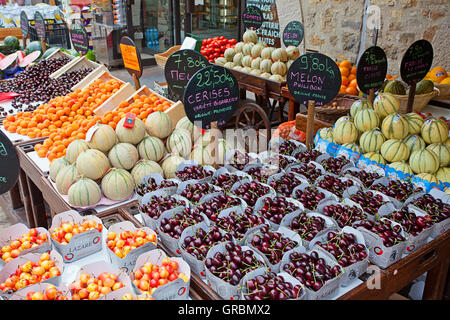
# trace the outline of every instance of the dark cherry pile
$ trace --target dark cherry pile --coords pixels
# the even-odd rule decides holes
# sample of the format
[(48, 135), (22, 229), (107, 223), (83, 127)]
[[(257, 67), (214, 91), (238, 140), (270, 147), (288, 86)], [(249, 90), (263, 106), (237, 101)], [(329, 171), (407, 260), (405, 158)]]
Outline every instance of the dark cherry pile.
[(273, 169), (276, 167), (263, 166), (259, 166), (257, 167), (252, 167), (247, 171), (245, 172), (248, 174), (254, 179), (262, 183), (267, 183), (268, 178), (271, 176), (280, 172), (280, 169)]
[(326, 283), (326, 282), (336, 277), (341, 274), (341, 268), (337, 265), (332, 267), (326, 263), (324, 259), (319, 257), (318, 253), (313, 250), (310, 254), (304, 253), (292, 252), (289, 256), (289, 263), (284, 265), (282, 270), (293, 276), (307, 288), (313, 291), (319, 291)]
[(340, 198), (342, 198), (344, 191), (355, 184), (352, 180), (347, 180), (345, 181), (340, 178), (330, 175), (325, 175), (323, 179), (321, 179), (317, 186), (329, 191), (334, 194), (338, 196)]
[(311, 163), (302, 163), (301, 165), (290, 168), (292, 172), (300, 174), (304, 176), (308, 179), (310, 183), (315, 183), (316, 180), (322, 175), (322, 171), (321, 170), (317, 168), (315, 164), (310, 162)]
[(263, 217), (259, 216), (253, 214), (253, 210), (251, 207), (247, 207), (244, 212), (240, 214), (234, 211), (229, 214), (228, 216), (220, 218), (216, 221), (216, 225), (223, 230), (232, 235), (235, 240), (240, 241), (243, 239), (247, 231), (252, 228), (265, 223), (265, 219)]
[(194, 236), (187, 236), (184, 240), (182, 246), (188, 253), (194, 256), (199, 260), (204, 261), (206, 257), (207, 253), (211, 247), (220, 242), (228, 241), (232, 241), (232, 237), (231, 234), (222, 234), (217, 226), (213, 226), (207, 231), (201, 228), (199, 228)]
[(154, 178), (150, 178), (146, 183), (141, 183), (137, 185), (135, 189), (137, 194), (141, 196), (142, 196), (147, 193), (151, 192), (164, 188), (174, 187), (178, 187), (178, 183), (174, 181), (168, 180), (162, 180), (160, 184), (158, 185), (155, 180)]
[(351, 171), (345, 172), (359, 179), (362, 183), (365, 188), (369, 188), (373, 183), (376, 180), (382, 177), (382, 176), (375, 172), (367, 172), (363, 170), (359, 171)]
[(298, 245), (298, 243), (284, 236), (280, 233), (270, 229), (269, 225), (263, 225), (258, 231), (254, 233), (251, 239), (251, 245), (255, 248), (259, 250), (268, 260), (272, 265), (278, 264), (281, 260), (285, 252), (289, 251)]
[(158, 219), (163, 212), (181, 206), (185, 206), (185, 203), (181, 200), (175, 198), (171, 196), (153, 196), (149, 199), (148, 203), (139, 205), (140, 211), (146, 214), (151, 218)]
[(276, 192), (283, 195), (287, 197), (291, 196), (294, 189), (296, 187), (302, 183), (302, 181), (293, 173), (285, 173), (285, 174), (276, 180), (272, 181), (270, 184), (271, 187), (275, 189)]
[(391, 247), (397, 244), (406, 240), (401, 234), (401, 229), (400, 225), (396, 225), (392, 224), (389, 220), (379, 220), (375, 222), (373, 221), (367, 220), (365, 221), (357, 222), (354, 227), (362, 227), (376, 234), (382, 239), (384, 246)]
[(249, 272), (263, 266), (263, 263), (257, 259), (252, 250), (243, 250), (242, 247), (231, 242), (226, 242), (225, 247), (226, 251), (223, 253), (219, 252), (215, 253), (213, 257), (205, 259), (205, 266), (215, 276), (234, 286), (238, 285), (243, 277)]
[(285, 169), (288, 165), (296, 163), (296, 162), (292, 157), (292, 159), (281, 155), (275, 154), (277, 155), (272, 155), (265, 160), (264, 163), (272, 165), (277, 166), (280, 168)]
[(286, 155), (290, 156), (297, 148), (297, 146), (293, 141), (289, 140), (285, 140), (280, 144), (278, 146), (278, 153), (282, 155)]
[(170, 218), (162, 218), (160, 222), (160, 230), (175, 239), (179, 239), (182, 233), (186, 228), (201, 222), (205, 219), (201, 216), (197, 210), (189, 208), (185, 208), (181, 213), (177, 213)]
[(387, 219), (392, 220), (396, 222), (401, 224), (405, 232), (412, 235), (412, 236), (416, 236), (426, 229), (433, 225), (432, 218), (429, 216), (417, 216), (414, 212), (409, 210), (408, 207), (403, 207), (402, 209), (393, 212), (386, 216)]
[(350, 196), (350, 199), (359, 204), (363, 209), (366, 213), (373, 216), (377, 214), (379, 208), (387, 202), (385, 201), (384, 201), (382, 196), (378, 194), (375, 194), (371, 191), (366, 191), (358, 190), (356, 193)]
[(314, 210), (316, 209), (318, 204), (321, 200), (325, 199), (325, 194), (315, 187), (313, 186), (307, 186), (303, 191), (299, 189), (295, 192), (294, 198), (301, 202), (306, 209), (310, 210)]
[(299, 160), (300, 162), (304, 162), (308, 163), (311, 161), (315, 161), (322, 153), (319, 151), (315, 149), (312, 149), (307, 151), (301, 152), (295, 155), (295, 158)]
[(226, 173), (225, 174), (221, 174), (217, 176), (212, 179), (211, 184), (217, 186), (221, 188), (225, 191), (228, 192), (232, 187), (235, 183), (242, 179), (243, 178), (239, 176), (234, 174)]
[(338, 175), (341, 173), (343, 167), (351, 162), (350, 161), (350, 160), (343, 156), (338, 156), (340, 157), (330, 157), (326, 159), (321, 162), (322, 165), (326, 171), (331, 172)]
[(390, 180), (388, 186), (381, 184), (376, 184), (371, 186), (371, 189), (378, 191), (392, 198), (396, 199), (401, 202), (404, 202), (410, 195), (416, 191), (416, 190), (412, 183), (408, 181)]
[(208, 194), (215, 192), (215, 190), (213, 186), (207, 183), (191, 183), (193, 184), (188, 184), (184, 190), (182, 191), (180, 195), (184, 197), (193, 203), (196, 204), (199, 202), (202, 197)]
[(197, 206), (197, 210), (201, 213), (203, 213), (212, 221), (216, 221), (218, 218), (218, 216), (221, 211), (234, 206), (240, 206), (241, 204), (240, 199), (222, 193), (215, 196), (209, 200)]
[(428, 194), (424, 194), (424, 195), (415, 200), (410, 204), (412, 204), (426, 212), (430, 215), (434, 223), (438, 223), (450, 218), (450, 205), (445, 203), (440, 199), (435, 199), (432, 195)]
[(363, 244), (357, 243), (356, 238), (354, 234), (342, 232), (337, 234), (334, 232), (329, 232), (327, 235), (327, 241), (317, 243), (320, 247), (329, 252), (335, 257), (341, 267), (346, 267), (353, 264), (363, 260), (368, 257), (365, 245)]
[(323, 207), (323, 214), (332, 218), (336, 221), (339, 227), (342, 228), (345, 226), (351, 226), (354, 222), (367, 219), (367, 217), (362, 210), (355, 206), (351, 206), (338, 204), (326, 205), (328, 206)]
[(213, 176), (213, 172), (205, 169), (201, 166), (194, 165), (192, 166), (187, 166), (182, 170), (175, 172), (175, 176), (182, 181), (193, 180), (199, 180), (205, 178)]
[(311, 241), (317, 234), (319, 232), (325, 229), (326, 225), (325, 220), (321, 217), (313, 216), (309, 216), (303, 213), (295, 217), (291, 222), (288, 228), (294, 231), (299, 234), (301, 238), (307, 241)]
[(245, 282), (244, 287), (247, 292), (244, 294), (245, 300), (278, 300), (297, 299), (302, 295), (303, 291), (302, 287), (299, 285), (293, 285), (285, 280), (282, 275), (278, 275), (272, 272), (268, 272), (267, 274), (263, 275), (257, 275), (254, 279), (250, 279)]
[(258, 199), (263, 196), (269, 193), (270, 190), (269, 187), (263, 185), (257, 182), (253, 181), (251, 182), (247, 182), (241, 185), (235, 189), (232, 193), (237, 196), (244, 200), (247, 204), (248, 205), (253, 207)]
[(280, 223), (284, 216), (296, 210), (301, 209), (293, 203), (288, 201), (286, 198), (287, 197), (279, 196), (272, 197), (274, 198), (268, 197), (264, 198), (262, 207), (258, 211), (257, 213), (266, 219), (276, 224), (280, 224)]
[(230, 165), (238, 170), (243, 170), (246, 165), (250, 163), (253, 163), (256, 159), (252, 157), (250, 157), (248, 153), (243, 153), (236, 149), (231, 158), (226, 162), (230, 164)]

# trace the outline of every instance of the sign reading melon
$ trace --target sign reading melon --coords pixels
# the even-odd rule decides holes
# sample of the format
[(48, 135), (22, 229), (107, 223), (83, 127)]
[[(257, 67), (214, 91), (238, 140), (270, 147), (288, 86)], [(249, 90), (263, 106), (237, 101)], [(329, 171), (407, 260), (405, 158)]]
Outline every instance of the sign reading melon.
[(239, 88), (237, 80), (231, 72), (222, 66), (210, 65), (200, 70), (193, 75), (187, 84), (183, 99), (185, 112), (190, 121), (202, 129), (210, 129), (212, 122), (217, 122), (218, 126), (223, 125), (231, 118), (238, 107), (239, 99)]
[(35, 13), (34, 20), (34, 25), (36, 32), (37, 36), (39, 39), (40, 40), (45, 41), (45, 33), (46, 35), (45, 26), (45, 22), (43, 17), (40, 12), (36, 11)]
[(24, 38), (27, 38), (29, 29), (29, 23), (27, 15), (25, 11), (21, 11), (20, 18), (20, 28)]
[(89, 50), (89, 39), (86, 31), (81, 21), (77, 20), (72, 25), (70, 32), (73, 48), (81, 55), (85, 55)]
[(282, 35), (283, 39), (283, 42), (286, 47), (291, 46), (299, 46), (303, 39), (304, 32), (303, 27), (303, 25), (298, 21), (290, 21), (286, 26), (284, 30)]
[(126, 68), (130, 75), (134, 75), (139, 79), (142, 75), (142, 62), (140, 54), (133, 40), (127, 36), (122, 37), (120, 42), (120, 46), (122, 57), (124, 63), (124, 67)]
[(263, 22), (262, 12), (261, 11), (258, 7), (254, 6), (249, 6), (244, 9), (244, 11), (242, 15), (242, 20), (244, 25), (247, 29), (251, 29), (256, 30), (260, 28)]
[(315, 101), (315, 106), (323, 106), (335, 98), (339, 91), (341, 84), (341, 73), (336, 63), (329, 57), (320, 53), (308, 53), (299, 57), (293, 62), (288, 71), (286, 80), (290, 94), (296, 99), (299, 104), (307, 105), (309, 100)]
[(433, 48), (430, 42), (422, 39), (415, 42), (408, 48), (402, 59), (400, 68), (400, 72), (402, 80), (409, 84), (422, 80), (426, 75), (430, 69), (432, 64), (433, 58)]
[(166, 81), (167, 81), (170, 94), (172, 96), (172, 100), (182, 100), (183, 98), (185, 89), (189, 81), (197, 71), (209, 65), (208, 60), (203, 55), (196, 51), (188, 49), (184, 49), (175, 52), (168, 58), (164, 69)]
[(19, 165), (19, 161), (16, 150), (12, 143), (4, 133), (0, 131), (0, 195), (9, 191), (16, 183), (19, 175), (19, 171), (20, 167)]
[(357, 66), (357, 70), (356, 77), (358, 86), (361, 91), (369, 95), (372, 88), (375, 92), (382, 87), (386, 77), (388, 64), (387, 63), (387, 58), (384, 50), (377, 46), (372, 46), (365, 51), (361, 56), (358, 62)]

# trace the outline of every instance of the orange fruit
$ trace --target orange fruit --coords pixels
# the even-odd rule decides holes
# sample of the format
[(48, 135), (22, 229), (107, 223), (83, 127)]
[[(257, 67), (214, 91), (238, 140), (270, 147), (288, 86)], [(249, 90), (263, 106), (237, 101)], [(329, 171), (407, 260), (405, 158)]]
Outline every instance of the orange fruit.
[(358, 95), (358, 89), (357, 91), (356, 87), (348, 87), (345, 91), (346, 94), (353, 95)]
[(443, 84), (450, 84), (450, 77), (448, 77), (446, 78), (439, 83)]
[(439, 83), (446, 78), (447, 78), (447, 72), (444, 68), (440, 67), (435, 67), (427, 74), (426, 78), (434, 82), (438, 82)]
[(354, 79), (356, 79), (356, 75), (351, 73), (348, 77), (348, 80), (351, 81)]
[(350, 72), (350, 69), (345, 67), (339, 67), (339, 69), (341, 73), (341, 75), (346, 77), (349, 76)]
[(357, 87), (357, 81), (358, 80), (354, 79), (350, 81), (349, 86), (350, 87), (358, 88)]
[(350, 69), (351, 67), (351, 62), (347, 60), (344, 60), (340, 62), (339, 67)]
[(347, 86), (348, 85), (350, 81), (348, 80), (350, 79), (345, 76), (342, 76), (341, 78), (342, 82), (340, 83), (344, 86)]

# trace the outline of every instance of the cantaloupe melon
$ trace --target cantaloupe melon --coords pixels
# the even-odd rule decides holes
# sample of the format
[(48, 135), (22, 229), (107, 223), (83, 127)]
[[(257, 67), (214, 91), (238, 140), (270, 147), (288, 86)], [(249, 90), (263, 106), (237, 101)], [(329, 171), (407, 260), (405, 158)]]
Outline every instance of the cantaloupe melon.
[(166, 144), (167, 149), (170, 153), (179, 155), (185, 158), (189, 156), (191, 152), (192, 148), (192, 143), (191, 138), (189, 132), (183, 129), (175, 129), (167, 139)]
[(388, 93), (381, 93), (377, 95), (377, 96), (374, 100), (373, 107), (380, 117), (381, 120), (385, 118), (387, 116), (394, 113), (397, 113), (400, 108), (400, 104), (399, 100), (392, 95)]
[(56, 177), (59, 171), (63, 168), (71, 164), (70, 163), (66, 158), (65, 155), (64, 157), (58, 158), (52, 161), (49, 167), (49, 175), (50, 179), (54, 182), (56, 181)]
[(133, 144), (129, 143), (118, 143), (110, 150), (108, 154), (108, 158), (112, 166), (112, 167), (122, 169), (129, 170), (133, 168), (136, 163), (139, 159), (139, 154), (137, 148)]
[(190, 157), (191, 160), (195, 160), (196, 161), (201, 165), (210, 165), (214, 162), (213, 161), (210, 150), (208, 147), (198, 146), (192, 150)]
[(81, 177), (78, 181), (71, 185), (68, 191), (68, 201), (71, 206), (78, 207), (83, 207), (92, 206), (100, 202), (101, 198), (101, 192), (100, 188), (96, 182), (89, 178)]
[(77, 169), (74, 165), (68, 165), (59, 170), (55, 180), (56, 189), (63, 195), (67, 195), (69, 189), (71, 185), (77, 181), (81, 176), (78, 170)]
[(279, 75), (283, 76), (287, 73), (287, 69), (285, 63), (280, 61), (277, 61), (273, 63), (271, 69), (271, 73), (274, 75)]
[(398, 139), (390, 139), (383, 143), (381, 147), (380, 152), (383, 157), (386, 161), (393, 162), (404, 161), (408, 160), (409, 156), (410, 156), (410, 152), (408, 148), (402, 140)]
[(381, 131), (377, 128), (363, 132), (359, 139), (359, 143), (363, 153), (374, 152), (379, 152), (381, 148), (382, 145), (386, 140), (384, 136)]
[(380, 153), (374, 152), (368, 152), (370, 153), (365, 153), (364, 156), (365, 157), (372, 161), (374, 161), (383, 165), (386, 165), (386, 161), (382, 156)]
[[(251, 43), (247, 43), (243, 46), (242, 53), (245, 56), (243, 57), (248, 56), (250, 57), (252, 48), (256, 45), (255, 44), (250, 42)], [(244, 61), (242, 61), (243, 66), (244, 65)]]
[(409, 160), (409, 164), (412, 170), (417, 174), (422, 173), (429, 173), (434, 174), (439, 168), (439, 159), (437, 155), (433, 152), (424, 148), (423, 150), (416, 151), (412, 153)]
[(172, 132), (172, 120), (168, 114), (160, 111), (157, 111), (150, 114), (147, 118), (145, 122), (146, 131), (150, 136), (154, 136), (163, 139), (169, 136)]
[(429, 145), (426, 149), (432, 151), (437, 155), (439, 159), (440, 167), (446, 167), (450, 165), (450, 147), (443, 143), (434, 143)]
[(171, 155), (165, 159), (162, 163), (161, 167), (164, 173), (164, 176), (166, 179), (175, 178), (175, 173), (177, 168), (179, 164), (185, 161), (185, 159), (177, 155)]
[[(88, 142), (88, 144), (91, 149), (95, 149), (100, 151), (106, 153), (117, 143), (118, 139), (114, 130), (111, 126), (103, 124), (97, 124), (96, 127), (99, 127), (95, 131), (91, 138)], [(93, 130), (94, 126), (90, 130)], [(88, 132), (87, 136), (90, 133)]]
[(441, 167), (435, 174), (438, 180), (445, 183), (450, 183), (450, 167)]
[(380, 121), (379, 115), (372, 109), (368, 108), (363, 108), (356, 113), (353, 120), (356, 127), (359, 131), (363, 132), (379, 127)]
[(398, 171), (400, 171), (404, 173), (412, 175), (414, 174), (409, 164), (404, 161), (400, 161), (398, 162), (394, 162), (389, 164), (388, 166)]
[(162, 140), (156, 137), (148, 136), (142, 140), (142, 142), (138, 145), (138, 149), (140, 157), (145, 160), (150, 160), (158, 162), (166, 155), (166, 150), (164, 144)]
[(287, 56), (288, 54), (288, 59), (293, 60), (297, 59), (300, 55), (300, 52), (298, 47), (294, 46), (289, 46), (286, 48)]
[(426, 120), (422, 126), (421, 131), (421, 135), (424, 140), (427, 144), (439, 143), (443, 143), (447, 140), (448, 136), (448, 127), (445, 121), (441, 119), (433, 118)]
[(428, 173), (419, 173), (421, 174), (417, 174), (417, 177), (421, 178), (422, 180), (426, 180), (430, 182), (430, 183), (434, 183), (438, 184), (439, 182), (436, 176), (432, 174)]
[(288, 61), (288, 54), (285, 48), (276, 48), (272, 53), (271, 57), (273, 61), (277, 61), (286, 62)]
[(131, 173), (134, 179), (134, 181), (136, 185), (141, 183), (143, 178), (148, 175), (154, 173), (158, 173), (162, 175), (163, 175), (163, 171), (160, 165), (154, 161), (150, 160), (140, 160), (135, 166), (132, 170)]
[(117, 124), (115, 131), (118, 138), (120, 142), (125, 143), (129, 143), (133, 145), (139, 144), (144, 138), (146, 131), (145, 125), (143, 121), (136, 117), (133, 128), (123, 127), (126, 119), (124, 116)]
[(98, 150), (94, 149), (88, 149), (80, 154), (77, 159), (76, 163), (76, 167), (79, 173), (84, 176), (93, 180), (97, 180), (104, 176), (110, 168), (110, 164), (108, 159), (106, 155), (102, 152)]
[(71, 164), (75, 163), (79, 155), (80, 154), (84, 151), (90, 148), (88, 144), (85, 140), (81, 139), (77, 139), (70, 143), (67, 148), (65, 158), (66, 156), (67, 161)]
[(253, 30), (249, 29), (245, 31), (243, 35), (243, 41), (246, 43), (250, 43), (248, 42), (255, 44), (257, 43), (258, 39), (257, 33)]
[(109, 199), (116, 201), (122, 201), (127, 199), (131, 197), (134, 193), (135, 183), (132, 175), (127, 171), (122, 169), (112, 168), (103, 178), (101, 184), (102, 190), (104, 195)]
[(366, 99), (363, 99), (353, 102), (350, 108), (350, 115), (353, 119), (354, 118), (357, 112), (363, 109), (368, 109), (372, 108), (372, 104)]
[(406, 144), (410, 151), (410, 153), (420, 150), (425, 149), (426, 145), (425, 141), (419, 136), (421, 135), (408, 135), (407, 137), (403, 139), (404, 143)]
[(262, 49), (261, 53), (260, 57), (261, 55), (262, 60), (271, 60), (272, 52), (277, 48), (271, 47), (266, 47)]
[(349, 121), (342, 121), (338, 123), (337, 123), (335, 127), (333, 129), (333, 135), (334, 139), (338, 144), (353, 143), (358, 139), (358, 131), (356, 127), (353, 122)]
[(381, 130), (384, 135), (387, 139), (404, 139), (408, 135), (409, 131), (409, 127), (408, 122), (404, 116), (397, 113), (393, 113), (386, 116), (382, 122), (381, 126)]
[(415, 113), (408, 113), (404, 115), (407, 121), (408, 121), (409, 129), (409, 134), (420, 134), (421, 130), (421, 128), (424, 122), (422, 117), (419, 114)]
[(175, 127), (175, 129), (183, 129), (187, 130), (190, 134), (191, 135), (191, 139), (193, 139), (194, 135), (194, 125), (189, 119), (187, 116), (185, 116), (178, 121)]

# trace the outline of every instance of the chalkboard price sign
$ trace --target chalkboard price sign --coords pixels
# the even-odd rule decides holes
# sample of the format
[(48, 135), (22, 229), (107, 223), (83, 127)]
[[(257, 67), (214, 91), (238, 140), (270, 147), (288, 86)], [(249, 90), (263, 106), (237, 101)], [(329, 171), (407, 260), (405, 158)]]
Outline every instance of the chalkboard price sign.
[(430, 69), (432, 64), (433, 58), (433, 48), (430, 42), (422, 39), (415, 42), (408, 48), (405, 54), (402, 59), (400, 69), (401, 76), (402, 80), (409, 84), (422, 80), (426, 75)]
[(7, 192), (16, 184), (19, 174), (19, 168), (20, 170), (19, 162), (16, 150), (12, 143), (4, 133), (0, 131), (0, 195)]
[(387, 63), (387, 58), (384, 50), (377, 46), (373, 46), (364, 51), (359, 60), (357, 66), (357, 70), (356, 77), (358, 86), (361, 91), (369, 95), (372, 88), (375, 92), (381, 87), (386, 77), (388, 64)]
[(303, 39), (304, 32), (303, 27), (303, 25), (298, 21), (290, 21), (286, 26), (282, 34), (283, 42), (286, 47), (291, 46), (299, 46)]
[(217, 122), (218, 126), (223, 125), (231, 118), (238, 107), (239, 99), (239, 88), (237, 80), (231, 72), (223, 67), (215, 65), (210, 65), (196, 72), (191, 78), (188, 83), (185, 91), (183, 100), (184, 104), (185, 112), (190, 121), (194, 123), (197, 127), (204, 129), (210, 129), (212, 122)]
[(200, 53), (189, 49), (184, 49), (175, 52), (168, 58), (164, 69), (166, 81), (167, 81), (170, 94), (174, 100), (183, 100), (184, 92), (188, 82), (197, 71), (208, 66), (209, 64), (208, 60)]
[(317, 53), (308, 53), (299, 57), (293, 62), (288, 71), (286, 80), (290, 94), (296, 99), (298, 103), (306, 105), (309, 100), (315, 101), (315, 106), (321, 106), (326, 104), (332, 100), (338, 94), (341, 84), (341, 76), (340, 71), (336, 63), (329, 57), (323, 54)]
[(247, 29), (251, 29), (256, 30), (260, 28), (263, 22), (263, 15), (261, 11), (258, 7), (254, 6), (249, 6), (244, 9), (244, 11), (242, 15), (242, 20), (244, 25)]
[(27, 38), (29, 30), (29, 23), (27, 15), (25, 11), (21, 11), (20, 18), (20, 28), (24, 38)]
[(73, 22), (70, 32), (73, 47), (80, 55), (84, 55), (88, 52), (89, 48), (89, 39), (86, 31), (81, 21), (77, 20)]
[(36, 32), (37, 36), (40, 40), (45, 41), (45, 33), (46, 35), (45, 26), (45, 22), (43, 17), (40, 12), (36, 11), (35, 13), (34, 20), (34, 25)]

